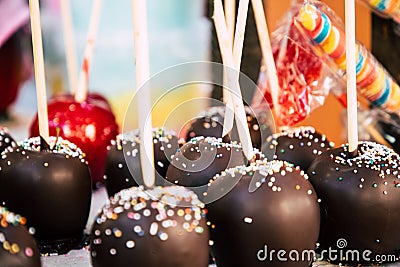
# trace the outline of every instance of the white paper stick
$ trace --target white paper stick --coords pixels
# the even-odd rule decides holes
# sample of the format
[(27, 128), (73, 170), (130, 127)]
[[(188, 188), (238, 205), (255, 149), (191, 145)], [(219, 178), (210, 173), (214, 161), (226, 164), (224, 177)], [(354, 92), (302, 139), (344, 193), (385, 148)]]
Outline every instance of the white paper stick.
[(275, 113), (279, 115), (279, 98), (278, 100), (280, 88), (277, 73), (276, 67), (274, 59), (270, 40), (268, 27), (263, 5), (261, 0), (251, 0), (255, 18), (261, 49), (262, 55), (265, 62), (267, 74), (268, 81), (271, 93), (272, 100), (274, 107)]
[(358, 139), (357, 100), (356, 77), (356, 54), (355, 31), (355, 0), (345, 0), (345, 13), (346, 57), (347, 67), (346, 65), (347, 87), (347, 96), (348, 134), (349, 152), (353, 153), (357, 151), (358, 143)]
[[(224, 122), (222, 136), (223, 137), (232, 131), (234, 123), (234, 107), (233, 100), (231, 96), (230, 91), (228, 87), (228, 75), (224, 68), (223, 75), (223, 101), (225, 105), (225, 109)], [(235, 29), (236, 7), (236, 0), (225, 0), (224, 2), (225, 12), (226, 10), (225, 17), (226, 23), (229, 34), (230, 41), (233, 42), (234, 35)]]
[[(245, 155), (249, 160), (253, 158), (254, 154), (250, 135), (247, 123), (246, 115), (243, 103), (242, 96), (238, 79), (239, 76), (237, 71), (228, 71), (229, 76), (228, 77), (229, 86), (233, 91), (232, 96), (234, 104), (235, 115), (239, 136), (240, 141), (242, 145), (243, 151)], [(214, 0), (214, 21), (219, 42), (221, 53), (222, 59), (225, 66), (234, 70), (235, 68), (235, 62), (233, 57), (231, 41), (230, 43), (229, 39), (229, 35), (226, 24), (224, 18), (224, 13), (222, 4), (221, 0)]]
[(102, 5), (102, 0), (94, 0), (92, 8), (87, 41), (84, 53), (84, 57), (81, 70), (79, 77), (78, 85), (75, 96), (75, 100), (78, 102), (82, 102), (86, 100), (88, 92), (89, 78), (89, 73), (93, 56), (94, 46), (95, 40), (97, 35)]
[(40, 16), (39, 0), (29, 0), (30, 12), (32, 34), (33, 56), (37, 98), (38, 113), (39, 133), (48, 144), (49, 142), (49, 130), (48, 121), (47, 102), (47, 98), (45, 77), (44, 58), (43, 53), (42, 38)]
[(154, 157), (153, 144), (152, 129), (151, 106), (151, 93), (149, 88), (141, 88), (150, 79), (149, 49), (147, 23), (147, 14), (146, 1), (142, 0), (132, 0), (133, 15), (134, 35), (136, 71), (136, 83), (138, 99), (140, 99), (138, 106), (140, 137), (140, 153), (142, 172), (144, 183), (147, 188), (151, 188), (154, 187), (155, 181)]
[(70, 5), (70, 0), (60, 0), (61, 11), (63, 30), (64, 41), (66, 61), (67, 69), (67, 73), (69, 84), (69, 90), (72, 95), (74, 95), (78, 84), (78, 75), (77, 54), (75, 44), (75, 37), (73, 27), (72, 17)]
[(233, 55), (234, 59), (235, 69), (240, 70), (244, 41), (248, 11), (249, 4), (249, 0), (241, 0), (239, 3), (237, 20), (235, 33), (234, 37), (233, 48)]
[[(242, 56), (247, 17), (248, 12), (249, 0), (241, 0), (239, 3), (237, 20), (235, 33), (234, 36), (233, 48), (234, 66), (238, 73), (240, 72), (240, 68)], [(226, 105), (223, 132), (222, 136), (225, 136), (233, 128), (234, 116), (233, 104), (233, 100), (231, 96), (227, 96), (230, 101), (226, 101)], [(227, 78), (224, 72), (224, 84), (227, 84)], [(224, 91), (229, 92), (229, 87)]]
[(232, 41), (233, 43), (235, 29), (236, 13), (236, 0), (224, 0), (224, 6), (226, 23), (227, 25), (228, 31), (230, 38)]

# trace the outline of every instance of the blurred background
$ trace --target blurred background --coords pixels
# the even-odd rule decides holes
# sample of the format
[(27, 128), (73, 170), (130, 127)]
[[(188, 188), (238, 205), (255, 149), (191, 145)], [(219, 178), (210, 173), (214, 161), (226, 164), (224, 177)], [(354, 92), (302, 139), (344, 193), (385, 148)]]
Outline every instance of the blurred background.
[[(150, 47), (151, 75), (156, 74), (164, 69), (177, 64), (194, 61), (219, 60), (215, 53), (215, 37), (211, 20), (208, 0), (148, 0), (148, 16)], [(112, 1), (104, 0), (98, 36), (89, 77), (89, 88), (104, 95), (110, 101), (119, 123), (122, 124), (126, 110), (135, 91), (135, 74), (131, 4), (129, 0)], [(42, 0), (42, 22), (48, 92), (48, 96), (69, 91), (65, 59), (61, 16), (59, 0)], [(36, 104), (32, 74), (32, 67), (29, 63), (30, 56), (25, 52), (23, 61), (24, 75), (20, 77), (19, 92), (14, 101), (4, 110), (3, 125), (8, 126), (18, 140), (28, 136), (28, 127), (36, 111)], [(324, 106), (314, 111), (301, 125), (312, 125), (325, 134), (338, 145), (345, 141), (345, 136), (342, 106), (334, 96), (329, 96)], [(382, 51), (378, 35), (385, 31), (386, 20), (377, 19), (364, 4), (357, 2), (356, 29), (357, 38), (369, 49), (375, 49), (378, 54)], [(82, 61), (92, 3), (92, 0), (70, 0), (76, 43), (78, 62)], [(246, 39), (249, 53), (244, 55), (241, 69), (256, 82), (260, 60), (260, 55), (257, 38), (254, 28), (254, 18), (249, 18)], [(180, 94), (169, 98), (164, 107), (166, 113), (175, 106), (189, 98), (215, 96), (212, 86), (195, 86), (191, 85), (183, 89)], [(280, 19), (291, 5), (292, 0), (263, 0), (271, 32), (275, 29)], [(339, 16), (344, 17), (344, 1), (325, 0), (325, 1)], [(28, 26), (21, 26), (19, 31), (26, 33), (19, 43), (24, 50), (29, 51), (30, 39)], [(193, 115), (203, 110), (206, 106), (199, 105), (191, 107)], [(161, 83), (154, 88), (155, 94), (162, 94), (164, 89)], [(189, 79), (193, 74), (189, 70), (181, 74)], [(7, 75), (4, 69), (0, 69), (2, 75)], [(5, 59), (4, 52), (0, 57), (0, 61)], [(182, 122), (176, 120), (176, 128)], [(2, 3), (8, 0), (0, 0), (0, 11)], [(243, 94), (251, 96), (252, 91)], [(399, 68), (390, 67), (397, 72)], [(392, 43), (393, 39), (386, 42)], [(0, 47), (4, 50), (4, 45)]]

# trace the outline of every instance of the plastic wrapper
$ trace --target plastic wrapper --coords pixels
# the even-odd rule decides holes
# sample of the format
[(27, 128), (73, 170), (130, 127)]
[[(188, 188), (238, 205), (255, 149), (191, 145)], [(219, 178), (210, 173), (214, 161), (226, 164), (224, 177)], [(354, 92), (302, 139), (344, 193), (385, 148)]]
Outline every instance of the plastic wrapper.
[(384, 18), (391, 18), (400, 23), (400, 0), (359, 0), (362, 2), (368, 5), (372, 11)]
[[(330, 58), (335, 64), (337, 68), (336, 70), (338, 74), (345, 78), (346, 63), (345, 42), (345, 34), (342, 23), (332, 10), (324, 4), (320, 2), (309, 2), (305, 3), (300, 9), (295, 18), (295, 24), (308, 35), (311, 40), (313, 40), (316, 47), (320, 47)], [(400, 87), (387, 71), (361, 43), (357, 42), (356, 47), (356, 71), (357, 87), (359, 96), (365, 98), (370, 106), (378, 109), (389, 114), (400, 115)]]
[[(275, 121), (278, 126), (291, 126), (305, 119), (314, 109), (323, 105), (327, 95), (333, 87), (337, 88), (339, 93), (344, 91), (342, 81), (332, 69), (331, 62), (321, 49), (313, 45), (309, 37), (299, 30), (294, 23), (294, 17), (300, 9), (301, 5), (295, 3), (281, 21), (279, 28), (271, 34), (271, 44), (275, 60), (280, 88), (278, 96), (279, 112), (275, 112)], [(272, 106), (270, 92), (267, 75), (265, 71), (266, 66), (262, 66), (259, 78), (258, 85), (262, 94), (257, 91), (254, 95), (251, 106), (256, 111), (268, 108), (268, 105)]]

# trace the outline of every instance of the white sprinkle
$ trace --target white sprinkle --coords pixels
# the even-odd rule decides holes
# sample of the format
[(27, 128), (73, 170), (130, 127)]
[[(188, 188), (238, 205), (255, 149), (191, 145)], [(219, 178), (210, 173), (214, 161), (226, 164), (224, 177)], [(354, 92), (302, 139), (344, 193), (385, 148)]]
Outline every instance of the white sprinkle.
[(126, 243), (126, 247), (129, 248), (133, 248), (135, 246), (135, 242), (131, 240), (128, 240)]
[(114, 211), (117, 215), (118, 214), (123, 212), (123, 207), (119, 206), (115, 208), (114, 207)]
[(189, 214), (186, 214), (184, 217), (186, 221), (190, 221), (192, 218), (193, 217)]
[(141, 232), (142, 228), (141, 230), (141, 226), (137, 225), (136, 225), (133, 230), (134, 230), (135, 233), (137, 233)]
[(164, 165), (161, 161), (157, 161), (157, 165), (162, 168), (164, 167)]
[(167, 233), (163, 233), (159, 235), (159, 238), (163, 241), (167, 240), (168, 238), (168, 234)]
[(149, 235), (153, 235), (153, 236), (157, 234), (158, 230), (158, 223), (154, 222), (153, 222), (150, 227), (149, 233), (151, 234)]
[(172, 225), (172, 221), (170, 220), (164, 220), (162, 223), (162, 227), (167, 228), (171, 227)]
[(3, 233), (0, 233), (0, 242), (4, 243), (5, 239), (5, 237)]
[(117, 252), (116, 249), (112, 248), (111, 250), (110, 248), (110, 254), (112, 255), (116, 255)]
[(253, 221), (253, 219), (249, 217), (245, 217), (244, 219), (244, 223), (245, 222), (249, 224), (251, 224)]
[(151, 211), (149, 209), (145, 209), (143, 212), (143, 214), (145, 217), (149, 217), (151, 215)]
[(185, 230), (189, 229), (190, 225), (190, 224), (186, 222), (182, 224), (184, 225), (182, 226)]
[(171, 209), (170, 208), (167, 212), (167, 215), (171, 217), (174, 215), (174, 211)]

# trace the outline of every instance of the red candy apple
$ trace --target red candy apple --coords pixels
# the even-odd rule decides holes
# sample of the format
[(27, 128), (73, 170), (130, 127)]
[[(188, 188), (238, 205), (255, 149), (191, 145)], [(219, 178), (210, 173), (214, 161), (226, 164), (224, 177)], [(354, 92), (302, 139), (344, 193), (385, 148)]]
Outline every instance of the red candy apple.
[[(93, 104), (97, 106), (99, 106), (107, 110), (112, 111), (111, 105), (110, 104), (106, 98), (102, 95), (96, 92), (88, 92), (87, 98), (91, 104)], [(60, 94), (52, 97), (51, 100), (68, 101), (74, 101), (74, 95), (68, 94)]]
[[(99, 100), (93, 98), (89, 96), (86, 101), (80, 103), (75, 101), (72, 96), (56, 97), (48, 102), (48, 111), (50, 135), (58, 135), (76, 144), (86, 154), (86, 158), (88, 162), (94, 187), (103, 181), (105, 158), (106, 160), (107, 147), (110, 143), (112, 139), (115, 139), (118, 133), (118, 126), (109, 106), (104, 108), (104, 100), (100, 100), (103, 104), (98, 106)], [(31, 126), (30, 133), (31, 136), (39, 136), (37, 116)]]

